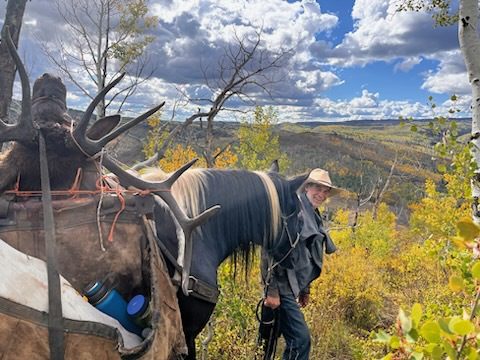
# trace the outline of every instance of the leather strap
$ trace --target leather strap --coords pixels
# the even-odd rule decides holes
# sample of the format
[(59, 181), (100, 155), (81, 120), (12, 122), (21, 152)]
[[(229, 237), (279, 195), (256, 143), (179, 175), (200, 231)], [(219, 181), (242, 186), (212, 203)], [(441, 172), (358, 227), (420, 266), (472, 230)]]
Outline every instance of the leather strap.
[(61, 295), (61, 288), (59, 275), (57, 270), (56, 255), (56, 246), (55, 229), (52, 202), (45, 139), (40, 130), (39, 132), (39, 144), (40, 164), (42, 195), (45, 243), (45, 249), (47, 264), (48, 292), (48, 299), (49, 303), (48, 312), (48, 326), (50, 357), (51, 360), (64, 360), (64, 330)]
[(7, 200), (1, 197), (0, 198), (0, 219), (6, 219), (8, 215), (9, 205), (10, 207), (10, 201)]
[(192, 296), (211, 303), (215, 304), (217, 303), (220, 292), (216, 286), (213, 286), (203, 281), (192, 276), (189, 276), (189, 284), (188, 288)]
[[(215, 304), (217, 303), (220, 292), (217, 286), (213, 286), (200, 279), (195, 278), (194, 276), (189, 276), (188, 289), (189, 295), (202, 300)], [(146, 225), (147, 231), (147, 236), (154, 237), (159, 248), (164, 257), (172, 264), (177, 271), (182, 272), (182, 267), (178, 263), (175, 258), (154, 232), (149, 221)], [(178, 287), (181, 286), (181, 283), (172, 279), (173, 284)]]

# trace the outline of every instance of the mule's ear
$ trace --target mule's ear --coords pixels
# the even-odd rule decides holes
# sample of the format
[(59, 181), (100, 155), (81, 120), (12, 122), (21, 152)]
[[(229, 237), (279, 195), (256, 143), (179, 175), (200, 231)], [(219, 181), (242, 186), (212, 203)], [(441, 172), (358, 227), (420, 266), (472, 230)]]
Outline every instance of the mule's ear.
[(119, 124), (121, 117), (118, 113), (114, 115), (106, 116), (98, 120), (88, 129), (86, 133), (87, 137), (93, 140), (98, 140), (109, 133)]
[(279, 164), (277, 159), (275, 160), (273, 160), (271, 165), (268, 171), (268, 172), (279, 173), (280, 169), (279, 168)]
[(307, 180), (310, 173), (306, 173), (301, 175), (300, 175), (288, 180), (290, 188), (291, 189), (295, 191), (298, 191), (300, 188), (305, 182)]

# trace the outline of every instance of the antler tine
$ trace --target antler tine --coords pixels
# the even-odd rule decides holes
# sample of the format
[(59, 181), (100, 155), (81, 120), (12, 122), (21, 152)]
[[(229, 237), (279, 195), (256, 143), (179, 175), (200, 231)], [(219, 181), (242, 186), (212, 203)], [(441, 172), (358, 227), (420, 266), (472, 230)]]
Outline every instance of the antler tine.
[(199, 159), (194, 159), (180, 168), (168, 178), (161, 182), (152, 182), (141, 179), (127, 172), (112, 158), (108, 154), (104, 156), (103, 165), (116, 175), (124, 186), (133, 186), (139, 189), (150, 190), (160, 197), (169, 207), (183, 231), (185, 238), (185, 260), (182, 272), (182, 290), (187, 297), (189, 295), (188, 286), (191, 265), (191, 261), (193, 245), (191, 235), (194, 229), (204, 223), (209, 219), (216, 214), (221, 207), (218, 205), (213, 206), (193, 218), (189, 218), (180, 207), (170, 191), (173, 184), (179, 177), (195, 163)]
[(86, 135), (86, 131), (92, 114), (94, 110), (98, 104), (114, 86), (120, 82), (125, 75), (125, 73), (122, 73), (99, 92), (89, 105), (82, 118), (78, 123), (73, 131), (73, 136), (77, 142), (81, 145), (82, 150), (90, 154), (95, 154), (99, 152), (96, 142), (90, 139)]
[(134, 119), (121, 126), (108, 134), (99, 140), (95, 142), (98, 148), (97, 152), (109, 142), (117, 137), (134, 126), (143, 121), (156, 112), (164, 106), (165, 102), (162, 102), (161, 104), (147, 111), (141, 115)]
[[(194, 159), (173, 173), (170, 177), (163, 181), (155, 181), (155, 182), (144, 180), (128, 172), (122, 168), (118, 161), (106, 154), (103, 159), (103, 165), (118, 177), (122, 185), (127, 187), (130, 186), (143, 190), (148, 190), (158, 194), (161, 197), (169, 193), (174, 182), (199, 159)], [(182, 210), (182, 214), (180, 216), (181, 219), (188, 219)], [(174, 204), (177, 208), (178, 205)]]
[(10, 53), (17, 67), (21, 81), (22, 89), (22, 107), (21, 114), (16, 124), (7, 124), (0, 119), (0, 143), (7, 141), (28, 141), (35, 138), (37, 134), (33, 124), (30, 86), (28, 76), (14, 44), (8, 26), (6, 26), (5, 33), (5, 39)]

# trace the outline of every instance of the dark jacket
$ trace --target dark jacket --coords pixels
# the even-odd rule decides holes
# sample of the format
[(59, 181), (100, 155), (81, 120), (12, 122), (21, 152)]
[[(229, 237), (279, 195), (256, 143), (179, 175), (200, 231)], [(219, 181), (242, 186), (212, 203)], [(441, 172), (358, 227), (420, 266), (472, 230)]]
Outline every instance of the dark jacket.
[(293, 268), (286, 268), (280, 264), (274, 268), (268, 280), (267, 278), (267, 270), (268, 264), (273, 262), (265, 251), (262, 254), (262, 271), (265, 279), (268, 283), (267, 294), (272, 296), (285, 295), (292, 293), (297, 298), (301, 292), (308, 292), (310, 283), (320, 276), (323, 263), (323, 255), (324, 249), (327, 254), (333, 253), (336, 249), (332, 240), (324, 228), (322, 219), (317, 209), (314, 209), (310, 202), (304, 193), (300, 195), (302, 208), (300, 215), (300, 239), (296, 246), (291, 252), (289, 256), (289, 263), (293, 263)]

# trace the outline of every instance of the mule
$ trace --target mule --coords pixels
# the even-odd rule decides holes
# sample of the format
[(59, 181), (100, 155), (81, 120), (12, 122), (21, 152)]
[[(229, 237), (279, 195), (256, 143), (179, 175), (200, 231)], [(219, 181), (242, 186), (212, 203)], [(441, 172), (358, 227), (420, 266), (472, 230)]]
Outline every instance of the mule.
[[(220, 209), (214, 217), (196, 229), (192, 234), (191, 264), (189, 274), (190, 286), (200, 282), (205, 286), (217, 289), (217, 269), (224, 260), (239, 250), (247, 251), (252, 245), (261, 245), (279, 261), (295, 243), (298, 237), (298, 215), (300, 207), (297, 191), (309, 175), (301, 175), (289, 180), (284, 179), (276, 172), (254, 172), (243, 170), (193, 169), (184, 173), (172, 187), (172, 195), (188, 216), (192, 217), (219, 203)], [(177, 292), (184, 331), (189, 353), (187, 359), (195, 359), (195, 339), (207, 323), (215, 307), (215, 297), (206, 300), (201, 296), (196, 296), (195, 289), (190, 287), (186, 296), (185, 291)], [(155, 207), (155, 223), (158, 239), (174, 257), (178, 259), (178, 233), (169, 209), (160, 203)], [(166, 175), (160, 170), (154, 169), (147, 172), (143, 178), (149, 181), (163, 179)], [(184, 256), (188, 262), (188, 250)], [(174, 267), (169, 265), (173, 275)]]

